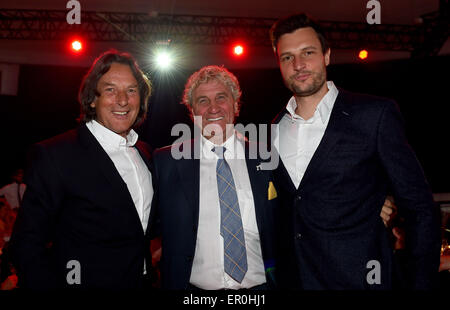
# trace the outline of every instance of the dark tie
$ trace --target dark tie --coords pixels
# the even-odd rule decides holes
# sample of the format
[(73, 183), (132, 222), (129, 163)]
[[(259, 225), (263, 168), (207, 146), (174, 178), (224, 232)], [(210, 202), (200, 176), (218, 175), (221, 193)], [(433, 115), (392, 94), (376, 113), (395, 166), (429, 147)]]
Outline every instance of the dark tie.
[(226, 150), (224, 147), (216, 147), (211, 150), (216, 153), (219, 157), (216, 168), (217, 180), (221, 213), (221, 234), (224, 240), (224, 266), (225, 272), (238, 282), (241, 283), (248, 268), (244, 234), (237, 194), (231, 170), (223, 155)]

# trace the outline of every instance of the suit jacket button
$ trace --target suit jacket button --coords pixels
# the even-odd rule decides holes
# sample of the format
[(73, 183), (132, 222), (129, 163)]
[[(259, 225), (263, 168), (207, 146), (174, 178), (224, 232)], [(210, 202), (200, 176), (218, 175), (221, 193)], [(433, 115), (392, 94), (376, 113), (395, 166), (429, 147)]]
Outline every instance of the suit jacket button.
[(301, 200), (303, 198), (299, 195), (296, 195), (295, 200), (297, 202)]
[(300, 240), (302, 237), (301, 233), (297, 233), (295, 236), (296, 241), (297, 240)]

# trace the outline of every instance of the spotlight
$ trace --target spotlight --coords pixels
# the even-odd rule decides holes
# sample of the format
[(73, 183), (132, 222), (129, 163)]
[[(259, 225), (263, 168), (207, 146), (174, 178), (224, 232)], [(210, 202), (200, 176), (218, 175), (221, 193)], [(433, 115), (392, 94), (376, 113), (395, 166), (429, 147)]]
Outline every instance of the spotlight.
[(73, 40), (70, 45), (73, 52), (79, 53), (83, 49), (83, 45), (81, 41), (79, 40)]
[(244, 51), (244, 47), (242, 45), (238, 44), (233, 47), (233, 52), (236, 56), (240, 56), (243, 55)]
[(364, 60), (368, 58), (368, 51), (366, 50), (361, 50), (359, 53), (358, 57), (362, 60)]
[(157, 67), (163, 70), (167, 70), (168, 69), (172, 66), (173, 62), (173, 60), (171, 54), (167, 51), (160, 51), (156, 53), (155, 58), (155, 63)]

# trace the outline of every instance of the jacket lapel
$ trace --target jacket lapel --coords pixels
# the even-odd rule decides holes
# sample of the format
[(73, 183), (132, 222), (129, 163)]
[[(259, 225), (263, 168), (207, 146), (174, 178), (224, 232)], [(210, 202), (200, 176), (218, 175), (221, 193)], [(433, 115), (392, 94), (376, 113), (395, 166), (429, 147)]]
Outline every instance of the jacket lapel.
[(274, 277), (273, 273), (274, 261), (273, 236), (275, 235), (273, 231), (273, 216), (271, 202), (269, 201), (268, 192), (270, 177), (268, 176), (271, 172), (259, 168), (263, 159), (250, 159), (249, 154), (249, 145), (257, 143), (245, 141), (246, 164), (253, 196), (256, 220), (257, 225), (260, 238), (263, 260), (268, 286), (274, 286)]
[(107, 180), (109, 184), (114, 190), (114, 192), (121, 193), (128, 199), (132, 200), (127, 188), (126, 184), (121, 177), (114, 164), (106, 152), (101, 146), (96, 139), (85, 125), (82, 125), (79, 130), (79, 138), (81, 143), (87, 150), (95, 167), (98, 167), (102, 174)]
[[(289, 174), (282, 161), (281, 157), (280, 156), (279, 164), (274, 173), (277, 177), (278, 180), (277, 180), (279, 184), (283, 184), (285, 189), (290, 193), (294, 193), (296, 190), (295, 186)], [(284, 116), (284, 115), (288, 113), (287, 109), (285, 108), (276, 116), (272, 123), (275, 124), (279, 124), (279, 123)], [(272, 148), (276, 147), (273, 144), (273, 140), (276, 136), (273, 136), (271, 142), (271, 146)], [(271, 136), (275, 134), (276, 133), (271, 132)]]
[(299, 187), (302, 188), (308, 184), (308, 180), (327, 158), (329, 153), (336, 145), (343, 133), (346, 125), (351, 116), (348, 108), (347, 110), (346, 103), (345, 94), (340, 90), (339, 94), (337, 98), (330, 116), (329, 122), (321, 141), (312, 158), (306, 170)]
[(181, 152), (183, 147), (190, 147), (191, 153), (191, 159), (181, 159), (175, 161), (183, 190), (187, 198), (188, 202), (192, 209), (194, 222), (194, 227), (198, 227), (199, 209), (199, 194), (200, 190), (199, 183), (200, 160), (194, 157), (194, 146), (197, 146), (194, 139), (193, 140), (183, 142), (181, 146)]
[(272, 123), (274, 124), (278, 124), (286, 113), (288, 113), (288, 111), (285, 107), (273, 120)]
[(259, 232), (261, 233), (263, 229), (263, 221), (264, 215), (265, 205), (268, 200), (267, 196), (267, 192), (268, 184), (266, 184), (266, 179), (261, 175), (257, 175), (265, 172), (258, 168), (261, 163), (261, 159), (250, 159), (249, 152), (249, 142), (245, 140), (244, 144), (245, 148), (245, 154), (246, 164), (250, 181), (252, 192), (257, 194), (253, 195), (255, 210), (257, 224)]
[[(144, 234), (143, 228), (136, 210), (134, 207), (134, 202), (126, 184), (123, 180), (109, 156), (86, 126), (83, 124), (79, 129), (79, 139), (81, 144), (87, 151), (90, 157), (94, 167), (98, 167), (100, 173), (104, 176), (111, 188), (111, 190), (105, 190), (110, 195), (115, 195), (121, 201), (123, 201), (122, 205), (127, 206), (126, 210), (132, 211), (136, 216), (136, 225), (139, 226), (143, 234)], [(127, 207), (132, 205), (133, 209)]]
[(138, 151), (140, 155), (150, 172), (153, 172), (153, 169), (151, 160), (151, 156), (152, 152), (151, 149), (145, 147), (144, 144), (139, 141), (138, 140), (135, 146), (135, 147)]
[[(135, 144), (135, 147), (139, 153), (140, 156), (144, 162), (150, 172), (151, 176), (153, 190), (153, 194), (155, 194), (155, 186), (153, 183), (153, 167), (152, 163), (151, 158), (152, 151), (149, 146), (139, 141)], [(153, 199), (152, 202), (149, 216), (148, 217), (148, 221), (147, 228), (145, 232), (146, 236), (149, 233), (152, 228), (151, 226), (154, 225), (155, 216), (156, 212), (156, 208), (153, 207)], [(139, 216), (136, 211), (136, 214), (140, 220)]]
[(290, 193), (294, 193), (296, 190), (295, 186), (281, 159), (281, 157), (277, 168), (274, 173), (278, 176), (278, 183), (280, 184), (284, 184), (284, 188)]

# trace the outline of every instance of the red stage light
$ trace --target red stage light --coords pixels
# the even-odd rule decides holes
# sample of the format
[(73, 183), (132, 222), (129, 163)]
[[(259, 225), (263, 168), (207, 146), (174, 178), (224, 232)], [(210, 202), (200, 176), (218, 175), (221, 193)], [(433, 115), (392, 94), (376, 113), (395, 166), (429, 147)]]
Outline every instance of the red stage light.
[(81, 51), (83, 49), (83, 45), (81, 41), (79, 40), (73, 40), (71, 43), (71, 47), (72, 51), (77, 52), (77, 53)]
[(233, 52), (236, 56), (240, 56), (243, 55), (244, 51), (244, 47), (242, 45), (238, 44), (233, 47)]
[(358, 57), (362, 60), (367, 59), (368, 57), (368, 51), (366, 50), (361, 50), (359, 53)]

